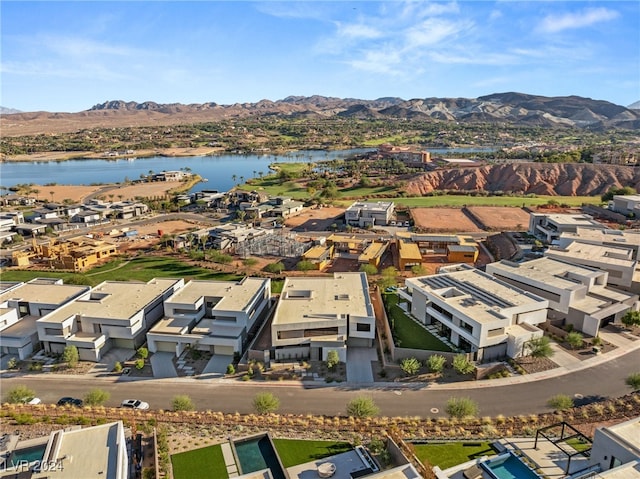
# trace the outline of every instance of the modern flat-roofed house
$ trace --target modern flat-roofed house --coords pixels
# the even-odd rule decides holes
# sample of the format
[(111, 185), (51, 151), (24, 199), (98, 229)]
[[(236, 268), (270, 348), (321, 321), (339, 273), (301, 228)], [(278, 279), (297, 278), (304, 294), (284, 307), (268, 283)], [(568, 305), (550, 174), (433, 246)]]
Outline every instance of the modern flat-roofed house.
[(395, 205), (393, 202), (355, 202), (345, 210), (345, 222), (349, 225), (363, 227), (367, 227), (377, 225), (388, 225), (394, 215)]
[(594, 435), (589, 462), (592, 467), (599, 467), (599, 472), (591, 477), (607, 479), (640, 479), (640, 417), (636, 417), (627, 421), (615, 425), (597, 428)]
[(559, 238), (562, 233), (575, 233), (578, 228), (590, 228), (601, 229), (605, 227), (602, 223), (597, 222), (592, 216), (585, 214), (556, 214), (530, 213), (529, 226), (528, 233), (549, 243)]
[(640, 213), (640, 194), (635, 194), (633, 195), (614, 195), (611, 204), (611, 209), (616, 212), (623, 214), (627, 216), (634, 215), (636, 218)]
[(185, 284), (183, 279), (164, 279), (153, 279), (146, 283), (133, 281), (106, 281), (72, 301), (36, 321), (39, 338), (47, 352), (61, 353), (67, 345), (73, 345), (78, 348), (80, 359), (90, 361), (99, 361), (103, 354), (113, 347), (132, 349), (136, 349), (145, 343), (147, 330), (163, 315), (163, 302)]
[(326, 360), (328, 351), (333, 350), (337, 351), (341, 361), (346, 361), (347, 346), (372, 347), (375, 336), (375, 316), (370, 299), (366, 273), (335, 273), (332, 278), (286, 277), (271, 326), (272, 345), (275, 349), (275, 360), (282, 360), (300, 358), (309, 358), (313, 360)]
[(565, 248), (572, 242), (617, 248), (628, 249), (632, 251), (632, 258), (636, 260), (640, 260), (640, 232), (630, 230), (598, 229), (584, 228), (578, 227), (575, 233), (564, 233), (559, 237), (557, 246), (561, 249)]
[(563, 247), (553, 247), (545, 251), (545, 256), (566, 262), (600, 269), (608, 273), (607, 281), (609, 285), (629, 290), (635, 292), (640, 292), (640, 279), (637, 272), (638, 260), (634, 259), (633, 251), (629, 249), (573, 242)]
[(546, 321), (547, 316), (548, 300), (501, 281), (486, 273), (467, 265), (440, 268), (440, 274), (406, 279), (405, 282), (407, 292), (400, 290), (399, 294), (411, 302), (411, 314), (425, 325), (435, 325), (441, 334), (460, 349), (473, 354), (474, 360), (485, 361), (506, 356), (517, 357), (522, 354), (524, 343), (534, 338), (542, 336), (543, 331), (536, 326)]
[(11, 287), (3, 290), (0, 294), (0, 351), (4, 354), (16, 355), (20, 360), (27, 359), (32, 353), (40, 348), (36, 324), (37, 319), (53, 311), (89, 290), (89, 286), (65, 285), (61, 279), (45, 278), (37, 278), (25, 283), (17, 283)]
[(164, 316), (147, 334), (148, 347), (151, 352), (163, 351), (175, 353), (178, 357), (187, 347), (208, 351), (215, 354), (232, 356), (236, 352), (243, 353), (248, 334), (259, 327), (259, 320), (270, 306), (271, 286), (271, 279), (246, 277), (237, 282), (221, 281), (191, 281), (164, 302)]
[[(8, 454), (14, 459), (9, 463), (5, 463), (0, 474), (0, 478), (57, 479), (97, 478), (112, 479), (129, 479), (131, 464), (130, 465), (125, 429), (121, 420), (105, 424), (84, 428), (74, 428), (62, 429), (51, 432), (50, 436), (23, 441), (17, 441)], [(42, 455), (38, 457), (38, 451), (42, 451)]]
[(607, 272), (596, 269), (568, 263), (547, 257), (521, 263), (517, 263), (505, 260), (487, 265), (486, 269), (488, 273), (501, 280), (549, 300), (549, 319), (561, 319), (583, 333), (596, 337), (600, 329), (608, 324), (619, 321), (626, 312), (633, 309), (639, 296), (607, 287)]

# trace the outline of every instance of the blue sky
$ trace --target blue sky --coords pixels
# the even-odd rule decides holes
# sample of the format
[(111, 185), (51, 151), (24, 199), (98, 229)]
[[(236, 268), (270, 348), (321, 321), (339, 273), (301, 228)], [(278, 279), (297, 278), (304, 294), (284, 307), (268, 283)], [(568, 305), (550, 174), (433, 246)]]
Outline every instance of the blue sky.
[(317, 95), (371, 99), (388, 96), (405, 98), (452, 97), (473, 98), (491, 93), (511, 91), (550, 96), (579, 95), (627, 106), (640, 99), (640, 1), (492, 1), (409, 1), (371, 2), (359, 1), (255, 2), (243, 1), (35, 2), (2, 0), (1, 5), (1, 105), (25, 111), (80, 111), (107, 100), (201, 103), (210, 101), (225, 104), (281, 99), (291, 95)]

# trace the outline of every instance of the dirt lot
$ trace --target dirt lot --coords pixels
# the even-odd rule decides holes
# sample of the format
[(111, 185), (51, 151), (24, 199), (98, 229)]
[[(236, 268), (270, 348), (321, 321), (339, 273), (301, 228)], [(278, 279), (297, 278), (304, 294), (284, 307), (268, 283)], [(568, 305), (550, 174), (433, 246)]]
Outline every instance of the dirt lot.
[(75, 203), (79, 203), (87, 196), (93, 193), (100, 191), (100, 196), (104, 196), (105, 200), (114, 201), (133, 199), (136, 197), (150, 197), (163, 196), (171, 189), (180, 185), (176, 182), (154, 182), (150, 183), (140, 183), (127, 186), (115, 184), (111, 186), (107, 185), (96, 185), (92, 186), (80, 185), (35, 185), (34, 188), (38, 190), (37, 199), (62, 203), (65, 200), (70, 200)]
[(487, 231), (522, 231), (528, 228), (529, 222), (529, 213), (521, 208), (513, 207), (495, 207), (476, 206), (467, 208), (468, 212), (476, 219), (478, 223), (482, 224)]
[(337, 222), (340, 216), (344, 215), (345, 208), (331, 207), (324, 207), (317, 209), (309, 209), (289, 218), (285, 221), (285, 225), (297, 231), (326, 231), (330, 229), (331, 225)]
[(482, 230), (468, 218), (460, 208), (413, 208), (409, 211), (418, 230), (435, 233), (444, 232), (457, 232), (462, 233), (481, 232)]

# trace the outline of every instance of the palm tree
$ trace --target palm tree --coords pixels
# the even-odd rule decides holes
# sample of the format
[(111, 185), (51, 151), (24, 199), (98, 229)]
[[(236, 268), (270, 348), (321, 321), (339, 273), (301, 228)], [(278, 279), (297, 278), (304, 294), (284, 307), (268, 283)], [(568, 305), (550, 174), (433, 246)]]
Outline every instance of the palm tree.
[(232, 176), (232, 180), (235, 186), (237, 179), (237, 175), (233, 174)]
[(51, 196), (51, 200), (53, 203), (54, 192), (55, 191), (51, 191), (49, 192)]

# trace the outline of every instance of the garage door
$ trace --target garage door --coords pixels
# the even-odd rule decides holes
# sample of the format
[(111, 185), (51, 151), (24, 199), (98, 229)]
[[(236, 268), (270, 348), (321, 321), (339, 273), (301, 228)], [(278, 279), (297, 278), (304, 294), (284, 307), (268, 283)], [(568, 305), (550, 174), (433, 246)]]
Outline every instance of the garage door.
[(156, 341), (156, 350), (159, 352), (170, 352), (175, 354), (176, 350), (176, 344), (172, 342), (160, 341)]
[(215, 346), (215, 351), (213, 352), (217, 355), (228, 355), (233, 356), (234, 350), (235, 349), (231, 346)]

